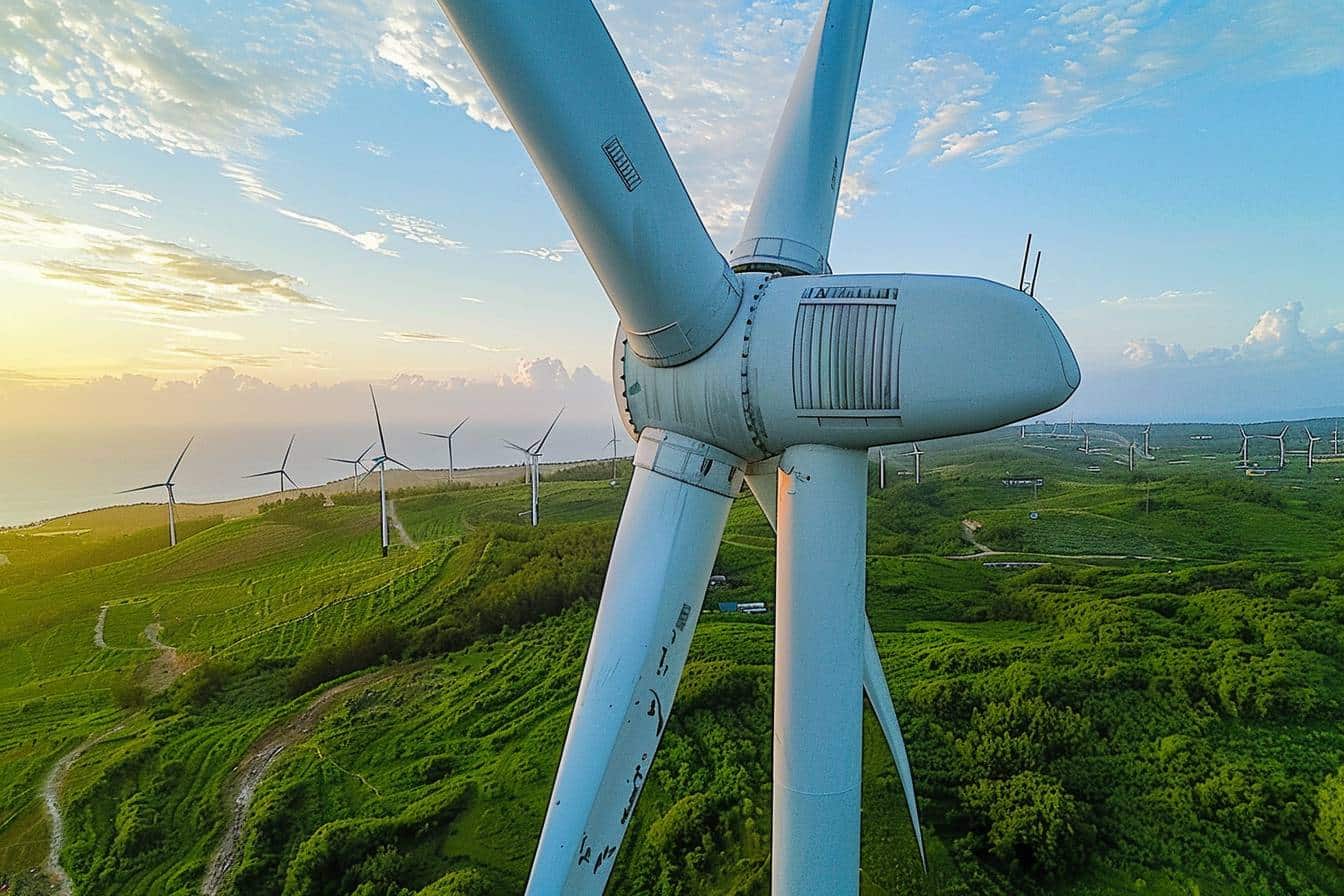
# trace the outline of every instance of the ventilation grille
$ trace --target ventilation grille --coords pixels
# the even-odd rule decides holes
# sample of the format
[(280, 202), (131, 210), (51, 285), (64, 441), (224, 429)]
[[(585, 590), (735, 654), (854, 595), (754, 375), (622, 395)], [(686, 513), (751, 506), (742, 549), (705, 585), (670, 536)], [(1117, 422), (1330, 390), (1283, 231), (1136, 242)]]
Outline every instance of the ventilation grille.
[(602, 146), (603, 151), (606, 156), (628, 191), (633, 192), (642, 182), (642, 178), (617, 137), (611, 136)]
[(894, 415), (899, 413), (899, 359), (901, 331), (894, 303), (870, 304), (861, 303), (803, 302), (798, 308), (794, 338), (793, 383), (796, 408), (800, 411), (839, 415)]

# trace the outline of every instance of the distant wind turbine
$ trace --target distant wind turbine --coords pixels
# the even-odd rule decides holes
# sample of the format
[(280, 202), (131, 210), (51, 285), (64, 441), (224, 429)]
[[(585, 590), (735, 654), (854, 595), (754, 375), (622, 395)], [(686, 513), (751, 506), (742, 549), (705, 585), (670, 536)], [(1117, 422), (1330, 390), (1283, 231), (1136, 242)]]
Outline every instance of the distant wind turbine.
[(379, 477), (381, 529), (381, 550), (383, 558), (388, 555), (389, 541), (389, 527), (388, 504), (385, 483), (385, 468), (387, 463), (393, 463), (409, 471), (410, 467), (388, 455), (385, 439), (373, 389), (370, 384), (370, 394), (375, 416), (378, 434), (378, 442), (381, 452), (379, 456), (373, 458), (365, 474), (365, 478), (377, 470)]
[(539, 517), (538, 505), (539, 495), (539, 464), (544, 445), (565, 408), (562, 407), (542, 437), (527, 447), (505, 440), (505, 444), (524, 454), (528, 472), (531, 496), (530, 518), (533, 526), (538, 525)]
[(296, 436), (292, 435), (279, 469), (248, 474), (242, 478), (256, 478), (276, 474), (279, 478), (279, 492), (283, 497), (286, 481), (295, 488), (299, 488), (286, 471), (287, 462)]
[(189, 440), (164, 482), (146, 485), (139, 487), (118, 492), (118, 494), (125, 494), (162, 487), (166, 489), (168, 501), (168, 509), (170, 546), (176, 546), (175, 521), (175, 502), (173, 478), (193, 440), (193, 435)]
[(353, 476), (355, 491), (358, 492), (359, 482), (362, 474), (366, 469), (363, 463), (363, 458), (373, 449), (375, 442), (369, 446), (354, 459), (350, 459), (331, 457), (325, 459), (340, 463), (348, 463), (353, 465)]
[(1307, 466), (1308, 470), (1312, 469), (1314, 465), (1314, 456), (1315, 444), (1321, 440), (1321, 437), (1314, 436), (1309, 428), (1304, 427), (1304, 431), (1308, 441), (1308, 446), (1306, 454), (1307, 460)]
[(426, 436), (445, 440), (447, 444), (448, 454), (448, 479), (450, 483), (453, 481), (454, 469), (452, 442), (453, 437), (470, 418), (463, 419), (459, 424), (446, 434), (427, 432), (421, 432), (420, 434)]
[(1249, 441), (1251, 437), (1247, 434), (1243, 426), (1237, 425), (1241, 436), (1241, 453), (1240, 466), (1245, 467), (1249, 465), (1248, 454)]
[(1143, 440), (1143, 454), (1151, 459), (1150, 436), (1152, 426), (1151, 422), (1142, 430)]
[(1277, 441), (1279, 444), (1279, 469), (1283, 469), (1286, 465), (1286, 435), (1290, 427), (1286, 423), (1280, 433), (1276, 435), (1268, 435), (1262, 436), (1265, 440)]
[(923, 452), (919, 447), (917, 443), (912, 443), (912, 451), (908, 452), (902, 456), (912, 456), (914, 459), (914, 472), (916, 485), (922, 483), (921, 472), (921, 460)]
[(618, 441), (615, 422), (613, 419), (612, 424), (612, 437), (607, 444), (612, 450), (612, 474), (610, 484), (613, 488), (617, 483), (618, 479), (618, 459), (617, 455)]

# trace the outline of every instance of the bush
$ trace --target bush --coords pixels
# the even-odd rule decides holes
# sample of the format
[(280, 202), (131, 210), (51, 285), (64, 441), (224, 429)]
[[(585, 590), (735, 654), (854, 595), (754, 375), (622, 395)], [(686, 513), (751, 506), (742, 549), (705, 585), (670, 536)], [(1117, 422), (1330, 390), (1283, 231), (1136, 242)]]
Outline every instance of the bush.
[(1318, 815), (1315, 827), (1315, 832), (1327, 854), (1337, 862), (1344, 866), (1344, 765), (1336, 773), (1326, 778), (1319, 790), (1317, 798), (1318, 806)]
[(198, 708), (203, 707), (228, 684), (238, 671), (237, 665), (232, 661), (220, 658), (206, 661), (184, 675), (177, 686), (177, 703), (180, 709), (189, 706)]
[(288, 676), (287, 689), (290, 696), (297, 696), (333, 679), (393, 658), (399, 658), (406, 647), (405, 637), (395, 625), (385, 621), (371, 624), (342, 641), (311, 651), (302, 658)]
[(961, 794), (966, 807), (982, 816), (984, 843), (992, 854), (1020, 871), (1038, 872), (1051, 876), (1082, 866), (1093, 833), (1086, 807), (1067, 792), (1060, 780), (1028, 770), (1007, 780), (981, 781), (963, 788)]

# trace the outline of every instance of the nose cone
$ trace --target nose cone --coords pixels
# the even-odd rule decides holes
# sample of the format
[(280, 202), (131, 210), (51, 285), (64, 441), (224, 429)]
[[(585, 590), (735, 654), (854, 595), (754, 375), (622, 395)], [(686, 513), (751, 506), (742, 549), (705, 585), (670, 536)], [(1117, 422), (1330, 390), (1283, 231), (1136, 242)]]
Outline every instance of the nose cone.
[(1048, 330), (1057, 351), (1063, 378), (1063, 384), (1066, 388), (1055, 407), (1063, 403), (1079, 387), (1081, 380), (1081, 371), (1075, 356), (1063, 333), (1048, 312), (1033, 300), (1039, 314)]

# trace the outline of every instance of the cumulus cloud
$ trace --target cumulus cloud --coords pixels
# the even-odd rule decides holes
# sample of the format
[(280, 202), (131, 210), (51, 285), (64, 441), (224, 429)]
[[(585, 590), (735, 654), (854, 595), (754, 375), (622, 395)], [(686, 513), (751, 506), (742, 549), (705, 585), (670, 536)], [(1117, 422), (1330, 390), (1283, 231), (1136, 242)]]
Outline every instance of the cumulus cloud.
[(253, 314), (273, 305), (331, 308), (329, 304), (308, 293), (301, 278), (210, 255), (175, 243), (151, 239), (138, 233), (74, 221), (13, 198), (0, 197), (0, 244), (34, 250), (35, 259), (4, 263), (11, 274), (72, 287), (99, 302), (126, 310), (144, 312), (161, 319), (165, 315)]
[(1134, 366), (1189, 363), (1206, 365), (1224, 363), (1266, 361), (1307, 361), (1344, 354), (1344, 323), (1313, 332), (1302, 327), (1303, 303), (1295, 301), (1262, 313), (1241, 343), (1231, 346), (1218, 346), (1190, 354), (1178, 343), (1163, 343), (1151, 337), (1130, 340), (1121, 353), (1125, 361)]

